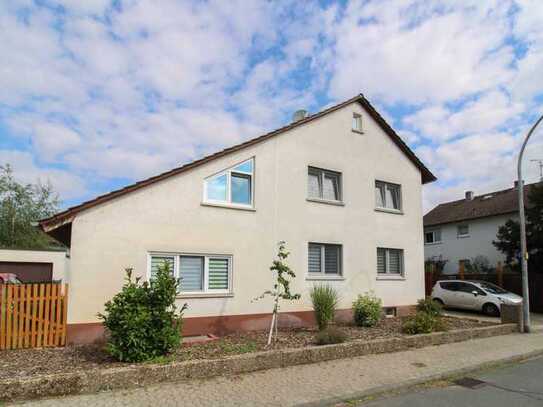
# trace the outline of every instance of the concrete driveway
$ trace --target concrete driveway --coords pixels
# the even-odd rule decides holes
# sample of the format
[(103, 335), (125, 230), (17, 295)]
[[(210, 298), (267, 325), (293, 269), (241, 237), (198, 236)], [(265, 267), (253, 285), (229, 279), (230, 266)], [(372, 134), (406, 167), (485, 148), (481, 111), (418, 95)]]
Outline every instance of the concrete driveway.
[(372, 407), (416, 407), (421, 406), (444, 407), (461, 406), (480, 407), (543, 406), (543, 381), (540, 374), (543, 370), (543, 358), (538, 358), (482, 373), (468, 376), (468, 380), (461, 380), (451, 386), (431, 389), (409, 393), (368, 403), (357, 404), (357, 406)]
[[(449, 316), (474, 319), (491, 322), (500, 323), (500, 317), (490, 317), (478, 312), (463, 310), (454, 310), (448, 309), (444, 311), (444, 315)], [(531, 324), (533, 329), (539, 331), (543, 331), (543, 314), (531, 313)]]

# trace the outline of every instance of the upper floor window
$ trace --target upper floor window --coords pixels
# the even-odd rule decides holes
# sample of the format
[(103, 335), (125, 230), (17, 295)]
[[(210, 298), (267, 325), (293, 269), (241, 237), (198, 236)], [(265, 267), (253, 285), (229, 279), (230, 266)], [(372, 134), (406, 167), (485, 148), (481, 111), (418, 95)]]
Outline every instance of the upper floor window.
[(253, 207), (254, 175), (254, 159), (250, 159), (239, 164), (220, 173), (210, 177), (205, 180), (204, 195), (204, 201), (211, 203), (220, 203)]
[(402, 202), (401, 201), (401, 185), (389, 183), (381, 181), (375, 181), (375, 191), (376, 207), (381, 208), (394, 210), (401, 211)]
[(352, 126), (352, 130), (357, 132), (361, 132), (363, 131), (362, 124), (362, 117), (361, 115), (357, 113), (353, 113)]
[(441, 230), (439, 229), (434, 229), (436, 230), (426, 231), (425, 234), (425, 244), (441, 243)]
[(179, 291), (182, 293), (227, 293), (230, 291), (231, 269), (231, 256), (215, 255), (151, 254), (149, 264), (149, 278), (152, 279), (156, 276), (159, 266), (167, 263), (174, 277), (178, 279), (179, 283)]
[(341, 173), (310, 167), (308, 169), (308, 198), (332, 201), (341, 201), (342, 197)]
[(457, 228), (457, 236), (460, 237), (465, 237), (469, 236), (469, 225), (465, 224), (461, 225), (458, 225)]
[(308, 273), (314, 275), (320, 274), (325, 275), (342, 275), (342, 246), (337, 244), (308, 243)]

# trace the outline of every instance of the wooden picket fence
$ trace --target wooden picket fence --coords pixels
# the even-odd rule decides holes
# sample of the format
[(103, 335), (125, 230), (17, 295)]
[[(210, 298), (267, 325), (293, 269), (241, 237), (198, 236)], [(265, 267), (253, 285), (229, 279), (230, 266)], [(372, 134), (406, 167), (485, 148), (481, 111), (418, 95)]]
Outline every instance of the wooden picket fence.
[(66, 342), (66, 331), (68, 296), (68, 284), (46, 283), (44, 284), (14, 284), (0, 285), (0, 349), (10, 349), (64, 346)]

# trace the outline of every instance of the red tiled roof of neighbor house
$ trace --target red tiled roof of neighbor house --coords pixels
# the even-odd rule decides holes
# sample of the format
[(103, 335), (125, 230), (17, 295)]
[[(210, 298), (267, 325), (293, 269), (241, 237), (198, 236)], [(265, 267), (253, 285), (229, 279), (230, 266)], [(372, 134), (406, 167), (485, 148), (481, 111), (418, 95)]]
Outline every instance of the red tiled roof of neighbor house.
[[(424, 217), (424, 226), (435, 226), (443, 224), (493, 216), (502, 215), (517, 212), (518, 208), (517, 188), (513, 187), (508, 189), (487, 193), (474, 197), (470, 200), (466, 198), (459, 200), (440, 204), (429, 212)], [(528, 197), (531, 187), (535, 185), (543, 185), (543, 181), (538, 183), (524, 185), (524, 197), (525, 203), (528, 203)]]
[(322, 117), (354, 102), (359, 102), (392, 140), (420, 170), (423, 183), (433, 182), (437, 179), (431, 172), (417, 157), (363, 95), (360, 94), (352, 98), (295, 122), (289, 124), (276, 130), (202, 158), (171, 170), (97, 197), (93, 199), (69, 208), (50, 217), (39, 221), (40, 227), (44, 230), (51, 230), (68, 222), (78, 213), (85, 210), (160, 181), (184, 172), (226, 155), (256, 144)]

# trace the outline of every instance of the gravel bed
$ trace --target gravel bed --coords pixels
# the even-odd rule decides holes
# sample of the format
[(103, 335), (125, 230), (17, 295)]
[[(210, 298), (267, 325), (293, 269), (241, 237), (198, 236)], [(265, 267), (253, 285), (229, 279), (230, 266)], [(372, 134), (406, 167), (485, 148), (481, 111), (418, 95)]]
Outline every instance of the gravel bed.
[[(61, 373), (92, 369), (100, 369), (118, 366), (126, 366), (130, 364), (116, 362), (104, 351), (103, 346), (95, 345), (86, 345), (82, 346), (68, 346), (64, 348), (23, 349), (0, 351), (0, 379), (16, 378), (55, 373)], [(218, 340), (181, 348), (169, 356), (153, 361), (155, 363), (167, 363), (173, 361), (178, 361), (221, 358), (227, 356), (252, 352), (266, 350), (267, 332), (263, 331), (237, 333), (225, 336)], [(391, 318), (382, 320), (377, 326), (370, 328), (361, 328), (350, 325), (338, 325), (340, 329), (344, 330), (347, 335), (348, 341), (360, 339), (373, 340), (405, 336), (401, 331), (402, 318)], [(289, 329), (280, 331), (276, 342), (272, 345), (271, 349), (297, 348), (314, 345), (315, 329)], [(495, 325), (495, 324), (468, 319), (442, 317), (448, 330), (465, 329)]]

